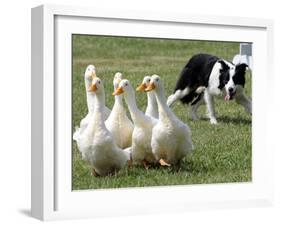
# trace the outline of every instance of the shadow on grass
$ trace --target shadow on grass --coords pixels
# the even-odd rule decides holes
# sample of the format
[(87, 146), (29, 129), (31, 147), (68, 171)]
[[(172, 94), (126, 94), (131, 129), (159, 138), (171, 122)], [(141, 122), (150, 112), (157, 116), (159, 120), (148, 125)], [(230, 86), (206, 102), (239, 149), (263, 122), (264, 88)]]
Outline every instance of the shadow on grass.
[[(218, 124), (219, 123), (226, 123), (239, 124), (250, 125), (252, 122), (252, 120), (250, 119), (241, 118), (237, 117), (221, 116), (217, 117)], [(206, 117), (200, 117), (200, 119), (198, 121), (209, 121), (210, 119)], [(190, 119), (191, 122), (196, 123), (197, 121), (198, 120), (194, 120), (196, 121)]]
[(182, 173), (196, 173), (194, 174), (201, 173), (201, 174), (207, 173), (212, 169), (210, 169), (202, 162), (194, 162), (194, 160), (189, 160), (185, 159), (181, 162), (180, 167), (173, 165), (168, 167), (166, 166), (161, 166), (160, 164), (150, 165), (148, 170), (145, 169), (141, 166), (133, 166), (137, 169), (136, 173), (141, 175), (144, 171), (148, 172), (151, 170), (160, 170), (169, 174)]
[(251, 119), (240, 118), (234, 117), (225, 116), (221, 116), (219, 117), (218, 118), (218, 122), (229, 123), (236, 124), (240, 124), (249, 125), (253, 122), (252, 121)]

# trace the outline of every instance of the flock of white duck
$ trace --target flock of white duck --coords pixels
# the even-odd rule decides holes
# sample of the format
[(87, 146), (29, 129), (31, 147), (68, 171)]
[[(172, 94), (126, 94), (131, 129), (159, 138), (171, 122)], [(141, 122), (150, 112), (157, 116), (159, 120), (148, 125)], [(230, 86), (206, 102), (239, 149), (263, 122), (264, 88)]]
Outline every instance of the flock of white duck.
[[(189, 153), (193, 152), (193, 147), (190, 128), (186, 124), (179, 120), (166, 103), (166, 98), (164, 92), (164, 87), (161, 79), (158, 75), (146, 76), (136, 91), (142, 91), (147, 93), (147, 107), (145, 113), (138, 109), (135, 96), (135, 92), (132, 86), (128, 80), (122, 78), (120, 71), (116, 73), (113, 80), (115, 104), (111, 110), (105, 106), (105, 93), (103, 84), (100, 78), (96, 77), (96, 71), (95, 66), (90, 65), (86, 68), (85, 75), (85, 83), (88, 111), (87, 115), (81, 120), (79, 128), (76, 128), (73, 138), (77, 143), (78, 148), (82, 155), (82, 158), (90, 163), (92, 167), (92, 174), (95, 176), (104, 176), (112, 174), (116, 172), (127, 165), (137, 164), (141, 164), (147, 169), (150, 165), (159, 164), (162, 166), (169, 166), (173, 165), (179, 167), (181, 160)], [(123, 96), (128, 107), (131, 117), (131, 121), (127, 115), (123, 103)]]

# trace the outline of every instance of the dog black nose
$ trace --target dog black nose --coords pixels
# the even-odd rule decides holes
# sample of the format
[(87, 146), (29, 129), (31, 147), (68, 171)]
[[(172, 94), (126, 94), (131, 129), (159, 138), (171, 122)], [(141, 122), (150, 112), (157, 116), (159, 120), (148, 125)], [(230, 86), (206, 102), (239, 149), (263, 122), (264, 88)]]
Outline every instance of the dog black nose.
[(228, 89), (229, 93), (233, 93), (234, 89), (231, 87)]

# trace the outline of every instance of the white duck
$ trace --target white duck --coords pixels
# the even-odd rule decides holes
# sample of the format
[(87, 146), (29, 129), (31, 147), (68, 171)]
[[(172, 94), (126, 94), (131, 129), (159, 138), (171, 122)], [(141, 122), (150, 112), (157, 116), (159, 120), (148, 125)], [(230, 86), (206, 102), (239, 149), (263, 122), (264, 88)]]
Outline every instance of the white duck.
[(181, 159), (185, 157), (189, 153), (193, 152), (193, 146), (191, 138), (191, 132), (190, 128), (176, 117), (176, 116), (167, 105), (165, 96), (164, 91), (164, 87), (160, 78), (158, 75), (153, 75), (149, 85), (146, 89), (146, 91), (153, 91), (155, 94), (158, 106), (159, 116), (158, 122), (155, 126), (152, 131), (152, 137), (151, 141), (152, 151), (157, 161), (162, 165), (166, 166), (175, 165), (179, 166)]
[[(107, 128), (112, 134), (117, 145), (121, 148), (126, 148), (131, 146), (132, 144), (132, 135), (134, 126), (130, 119), (127, 117), (126, 113), (126, 109), (124, 108), (122, 100), (123, 100), (123, 96), (122, 94), (120, 95), (116, 95), (115, 98), (115, 102), (110, 115), (106, 121), (105, 120), (105, 124)], [(117, 89), (119, 84), (122, 79), (122, 74), (119, 72), (117, 72), (114, 77), (113, 81), (114, 91)]]
[(155, 163), (154, 155), (152, 154), (151, 143), (152, 127), (157, 123), (157, 119), (155, 119), (146, 115), (141, 111), (138, 108), (136, 104), (135, 93), (129, 81), (124, 79), (119, 83), (119, 87), (114, 93), (114, 95), (119, 95), (123, 93), (124, 97), (129, 109), (132, 119), (134, 123), (134, 128), (132, 136), (132, 158), (133, 162), (139, 163), (143, 164), (146, 169), (149, 163)]
[[(76, 130), (73, 135), (73, 139), (76, 140), (78, 139), (78, 136), (82, 134), (85, 129), (88, 125), (90, 118), (91, 115), (94, 109), (95, 101), (94, 95), (93, 93), (88, 91), (91, 85), (93, 78), (97, 77), (96, 76), (96, 70), (94, 65), (88, 65), (85, 71), (84, 76), (85, 85), (86, 95), (86, 99), (88, 111), (87, 115), (80, 121), (80, 127), (77, 127)], [(106, 120), (110, 114), (110, 109), (106, 107), (104, 109), (104, 120)]]
[[(145, 113), (147, 115), (151, 117), (158, 118), (159, 116), (157, 103), (155, 95), (153, 92), (147, 92), (147, 107)], [(138, 86), (137, 91), (145, 91), (145, 90), (148, 86), (150, 82), (151, 78), (150, 76), (145, 76), (141, 84)]]
[(83, 159), (89, 161), (92, 167), (93, 171), (92, 170), (93, 175), (98, 175), (103, 176), (111, 174), (119, 170), (125, 166), (126, 162), (130, 160), (130, 154), (127, 152), (119, 148), (114, 141), (112, 134), (108, 131), (105, 125), (104, 120), (105, 97), (104, 88), (102, 83), (100, 79), (96, 77), (93, 79), (92, 84), (89, 91), (94, 93), (94, 99), (95, 103), (93, 111), (93, 114), (91, 114), (89, 124), (83, 133), (79, 138), (77, 142), (78, 147), (82, 154)]

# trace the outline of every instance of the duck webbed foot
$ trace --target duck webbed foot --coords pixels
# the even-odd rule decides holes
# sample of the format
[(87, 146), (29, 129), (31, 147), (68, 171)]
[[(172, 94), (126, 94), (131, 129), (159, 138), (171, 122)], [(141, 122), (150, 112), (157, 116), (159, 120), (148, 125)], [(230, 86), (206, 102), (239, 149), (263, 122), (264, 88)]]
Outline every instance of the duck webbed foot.
[(96, 177), (100, 176), (95, 170), (93, 167), (91, 174), (92, 176)]
[(149, 167), (149, 165), (148, 161), (144, 159), (144, 160), (141, 161), (142, 164), (147, 171)]
[(160, 158), (159, 163), (161, 166), (165, 166), (169, 167), (172, 165), (168, 163), (163, 159), (161, 159)]

